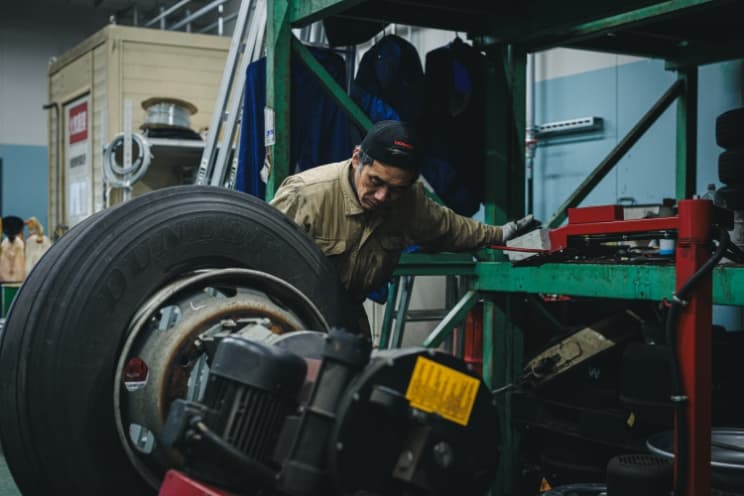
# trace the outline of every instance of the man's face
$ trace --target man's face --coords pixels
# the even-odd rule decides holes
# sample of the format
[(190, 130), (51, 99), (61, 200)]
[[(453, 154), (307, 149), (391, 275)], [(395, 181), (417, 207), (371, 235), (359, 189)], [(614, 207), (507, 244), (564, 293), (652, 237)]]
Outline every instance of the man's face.
[(352, 163), (354, 170), (353, 177), (358, 199), (362, 208), (368, 212), (390, 204), (399, 198), (413, 184), (415, 177), (415, 172), (388, 165), (375, 161), (369, 165), (363, 167), (358, 157), (358, 151), (355, 151)]

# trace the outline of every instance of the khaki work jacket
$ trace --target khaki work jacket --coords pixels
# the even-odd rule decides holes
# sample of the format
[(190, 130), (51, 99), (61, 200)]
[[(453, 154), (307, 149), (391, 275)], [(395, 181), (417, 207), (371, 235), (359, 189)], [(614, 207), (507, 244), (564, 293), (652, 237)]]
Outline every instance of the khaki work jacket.
[(488, 244), (501, 242), (501, 228), (490, 226), (460, 215), (430, 199), (419, 182), (396, 201), (382, 211), (364, 212), (350, 183), (351, 160), (340, 162), (316, 167), (286, 178), (270, 203), (289, 217), (315, 240), (318, 246), (334, 263), (341, 281), (356, 301), (363, 301), (370, 291), (380, 288), (392, 275), (403, 250), (410, 245), (419, 245), (427, 251), (463, 251), (478, 248)]

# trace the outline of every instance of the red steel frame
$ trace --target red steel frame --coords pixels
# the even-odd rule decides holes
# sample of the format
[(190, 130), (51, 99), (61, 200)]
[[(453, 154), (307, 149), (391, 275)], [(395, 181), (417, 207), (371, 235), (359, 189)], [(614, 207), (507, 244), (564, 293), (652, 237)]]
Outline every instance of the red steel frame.
[(176, 470), (169, 470), (166, 474), (159, 491), (159, 496), (232, 496), (232, 493), (226, 492), (207, 485), (195, 480)]
[[(686, 426), (675, 425), (675, 429), (687, 428), (689, 452), (688, 459), (690, 469), (686, 475), (686, 496), (709, 496), (711, 491), (711, 443), (712, 325), (712, 277), (710, 273), (701, 278), (684, 299), (688, 302), (681, 312), (678, 324), (677, 349), (679, 355), (684, 391), (688, 398)], [(712, 203), (707, 200), (680, 200), (678, 210), (679, 223), (676, 256), (676, 292), (711, 256), (710, 249), (712, 214)]]
[[(677, 326), (677, 348), (684, 390), (687, 397), (687, 424), (681, 426), (675, 421), (675, 429), (686, 428), (689, 441), (688, 466), (685, 496), (709, 496), (711, 491), (711, 454), (712, 314), (712, 275), (709, 273), (700, 279), (685, 298), (686, 303), (681, 312)], [(707, 200), (679, 200), (678, 216), (631, 220), (610, 220), (613, 216), (610, 210), (591, 207), (575, 216), (580, 222), (566, 225), (550, 231), (551, 252), (560, 251), (568, 247), (568, 238), (588, 235), (634, 233), (677, 230), (676, 269), (676, 283), (675, 292), (680, 290), (685, 283), (711, 256), (710, 248), (712, 217), (712, 203)], [(592, 214), (602, 221), (590, 222)]]
[(665, 231), (678, 230), (678, 216), (630, 220), (623, 220), (592, 222), (587, 222), (575, 224), (570, 223), (559, 228), (549, 231), (550, 241), (550, 251), (553, 253), (560, 251), (568, 247), (568, 239), (571, 237), (580, 237), (590, 235), (639, 233), (655, 231)]

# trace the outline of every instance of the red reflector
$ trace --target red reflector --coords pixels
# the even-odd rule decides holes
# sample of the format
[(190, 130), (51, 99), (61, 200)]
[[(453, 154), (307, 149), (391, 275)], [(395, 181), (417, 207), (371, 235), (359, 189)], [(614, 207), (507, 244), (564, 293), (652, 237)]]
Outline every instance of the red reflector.
[(138, 357), (134, 357), (129, 360), (124, 368), (123, 375), (124, 382), (141, 382), (147, 380), (148, 368), (145, 362)]

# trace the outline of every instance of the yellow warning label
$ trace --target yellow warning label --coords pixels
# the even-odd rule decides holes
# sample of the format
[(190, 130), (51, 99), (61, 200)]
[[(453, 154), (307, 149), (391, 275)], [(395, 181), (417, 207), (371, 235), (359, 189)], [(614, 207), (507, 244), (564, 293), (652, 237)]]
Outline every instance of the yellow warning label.
[(406, 393), (406, 397), (412, 406), (427, 412), (439, 414), (444, 418), (462, 425), (467, 426), (473, 408), (480, 383), (479, 379), (467, 375), (426, 358), (418, 356)]

